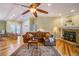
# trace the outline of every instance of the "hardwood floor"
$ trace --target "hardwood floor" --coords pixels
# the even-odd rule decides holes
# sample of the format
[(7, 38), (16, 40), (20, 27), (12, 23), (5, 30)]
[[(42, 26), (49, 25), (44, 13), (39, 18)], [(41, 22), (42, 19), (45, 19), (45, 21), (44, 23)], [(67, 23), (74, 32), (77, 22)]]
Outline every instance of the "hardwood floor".
[[(9, 37), (3, 37), (1, 41), (0, 39), (0, 56), (8, 56), (12, 54), (12, 53), (16, 51), (16, 49), (17, 49), (23, 44), (23, 40), (22, 37), (19, 36), (17, 40), (8, 38)], [(79, 46), (77, 47), (74, 46), (75, 44), (72, 45), (66, 41), (61, 40), (57, 40), (56, 43), (56, 47), (58, 51), (59, 49), (59, 51), (62, 55), (69, 56), (79, 56)], [(41, 45), (43, 44), (38, 44)]]
[[(6, 37), (3, 37), (0, 41), (0, 56), (8, 56), (12, 54), (14, 52), (23, 44), (25, 44), (23, 42), (23, 38), (19, 36), (18, 35), (18, 39), (17, 40)], [(43, 44), (39, 43), (38, 43), (41, 47)]]
[(60, 51), (62, 55), (67, 56), (79, 56), (79, 44), (76, 44), (72, 42), (66, 40), (60, 39), (59, 38), (56, 42), (56, 46), (57, 50), (59, 50)]
[(0, 56), (6, 56), (10, 55), (18, 48), (23, 44), (22, 37), (18, 36), (18, 39), (17, 40), (8, 38), (9, 37), (3, 37), (1, 41), (0, 39)]

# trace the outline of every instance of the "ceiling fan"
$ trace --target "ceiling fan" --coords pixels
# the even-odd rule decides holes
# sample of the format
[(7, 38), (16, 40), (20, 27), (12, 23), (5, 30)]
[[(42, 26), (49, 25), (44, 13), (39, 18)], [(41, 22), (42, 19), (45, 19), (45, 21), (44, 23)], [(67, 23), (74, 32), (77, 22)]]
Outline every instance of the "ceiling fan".
[[(38, 6), (42, 3), (33, 3), (29, 6), (22, 5), (20, 6), (27, 7), (29, 9), (22, 13), (22, 15), (23, 15), (29, 12), (32, 12), (36, 18), (37, 16), (38, 18), (37, 12), (41, 12), (47, 14), (48, 14), (48, 12), (44, 10), (38, 8)], [(19, 5), (20, 5), (20, 4), (19, 3)]]

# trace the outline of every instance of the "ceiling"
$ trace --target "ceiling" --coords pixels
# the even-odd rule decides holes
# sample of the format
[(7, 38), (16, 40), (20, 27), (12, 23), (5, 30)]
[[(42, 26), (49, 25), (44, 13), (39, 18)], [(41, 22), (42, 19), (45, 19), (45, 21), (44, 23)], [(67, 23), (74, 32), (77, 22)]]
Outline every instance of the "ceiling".
[[(79, 3), (51, 3), (51, 6), (48, 6), (47, 2), (46, 4), (44, 3), (39, 6), (40, 9), (44, 9), (44, 10), (48, 11), (48, 14), (45, 14), (38, 12), (38, 16), (49, 16), (54, 17), (52, 16), (57, 16), (64, 15), (62, 16), (75, 14), (77, 13), (78, 15), (79, 11)], [(30, 17), (35, 16), (30, 12), (24, 15), (22, 15), (20, 14), (29, 8), (26, 8), (19, 5), (15, 5), (14, 3), (0, 3), (0, 20), (4, 20), (17, 19), (28, 19)], [(30, 4), (28, 3), (20, 3), (18, 4), (28, 5), (28, 7), (31, 3)], [(74, 12), (70, 12), (70, 10), (76, 10)]]

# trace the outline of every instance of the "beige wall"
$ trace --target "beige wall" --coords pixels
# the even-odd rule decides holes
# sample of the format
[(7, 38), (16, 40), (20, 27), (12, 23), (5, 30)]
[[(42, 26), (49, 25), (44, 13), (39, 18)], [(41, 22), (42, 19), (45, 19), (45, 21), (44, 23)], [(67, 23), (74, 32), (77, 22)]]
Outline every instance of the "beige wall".
[(38, 28), (42, 28), (46, 31), (51, 31), (52, 32), (54, 27), (60, 27), (60, 23), (59, 18), (55, 17), (38, 17), (40, 18), (36, 18), (35, 20), (38, 27)]
[[(73, 15), (65, 17), (66, 19), (64, 24), (67, 24), (67, 26), (79, 26), (79, 15)], [(66, 21), (68, 20), (72, 20), (72, 23), (67, 23)], [(73, 22), (74, 25), (72, 25)]]
[[(40, 17), (36, 18), (35, 19), (33, 18), (31, 18), (31, 22), (33, 19), (35, 20), (35, 24), (37, 25), (37, 29), (39, 29), (40, 28), (45, 30), (46, 31), (52, 32), (52, 33), (56, 34), (57, 38), (58, 37), (60, 36), (60, 32), (59, 29), (61, 26), (60, 18), (58, 17)], [(32, 26), (32, 21), (31, 24)]]

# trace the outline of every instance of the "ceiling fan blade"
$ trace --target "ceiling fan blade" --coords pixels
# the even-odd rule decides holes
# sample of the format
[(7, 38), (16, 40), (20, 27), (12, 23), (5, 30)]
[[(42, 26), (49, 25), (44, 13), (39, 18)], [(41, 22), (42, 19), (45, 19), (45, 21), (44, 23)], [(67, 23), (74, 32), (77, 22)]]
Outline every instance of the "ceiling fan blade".
[(37, 12), (35, 12), (33, 13), (36, 18), (37, 16)]
[(14, 3), (12, 4), (17, 5), (19, 5), (23, 7), (30, 7), (25, 5)]
[(31, 10), (28, 10), (24, 12), (21, 14), (23, 15), (29, 12)]
[(44, 10), (40, 9), (37, 9), (37, 11), (47, 14), (48, 14), (48, 12)]
[(34, 8), (38, 7), (41, 3), (34, 3), (30, 5), (30, 7), (34, 7)]

